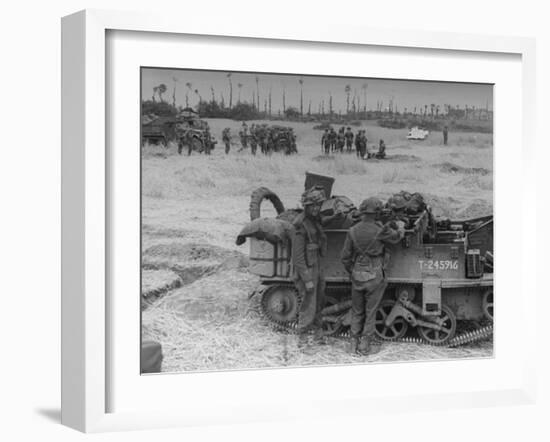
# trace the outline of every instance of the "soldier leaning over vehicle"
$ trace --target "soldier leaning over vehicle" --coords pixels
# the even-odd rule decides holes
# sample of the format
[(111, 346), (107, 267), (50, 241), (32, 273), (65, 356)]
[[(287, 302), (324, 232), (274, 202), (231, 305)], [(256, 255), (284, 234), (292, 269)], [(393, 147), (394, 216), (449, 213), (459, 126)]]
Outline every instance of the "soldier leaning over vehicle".
[(324, 302), (325, 283), (320, 264), (320, 258), (326, 253), (327, 241), (320, 223), (320, 210), (325, 197), (324, 190), (314, 187), (302, 194), (302, 204), (305, 211), (299, 215), (293, 223), (295, 229), (292, 244), (292, 256), (294, 280), (301, 299), (298, 316), (298, 330), (303, 339), (305, 332), (313, 326), (316, 330), (317, 337), (322, 336), (321, 323), (318, 314), (322, 309)]
[(350, 351), (364, 355), (373, 354), (380, 350), (380, 344), (375, 341), (375, 315), (387, 285), (385, 274), (385, 270), (390, 258), (385, 245), (398, 243), (404, 237), (404, 227), (402, 222), (398, 221), (395, 228), (388, 224), (383, 225), (375, 220), (378, 213), (382, 208), (382, 202), (376, 198), (368, 198), (361, 203), (359, 207), (361, 221), (349, 229), (344, 245), (341, 257), (342, 262), (350, 275), (352, 286), (351, 342)]

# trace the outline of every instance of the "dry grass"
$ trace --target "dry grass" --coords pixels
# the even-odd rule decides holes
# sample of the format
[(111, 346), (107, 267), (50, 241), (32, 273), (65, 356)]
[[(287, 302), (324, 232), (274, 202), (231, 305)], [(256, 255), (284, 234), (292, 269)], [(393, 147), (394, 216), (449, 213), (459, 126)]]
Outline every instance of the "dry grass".
[[(143, 262), (149, 269), (174, 271), (184, 282), (183, 286), (170, 292), (143, 312), (143, 335), (162, 343), (165, 356), (162, 371), (208, 370), (418, 360), (490, 356), (492, 352), (492, 341), (455, 349), (438, 348), (408, 344), (385, 344), (379, 354), (367, 359), (349, 356), (344, 340), (334, 338), (322, 346), (311, 344), (309, 349), (298, 348), (297, 337), (273, 331), (252, 309), (247, 297), (259, 280), (246, 272), (248, 245), (236, 247), (235, 236), (249, 219), (248, 211), (249, 195), (256, 187), (267, 186), (278, 194), (287, 208), (297, 207), (303, 187), (305, 172), (310, 171), (336, 177), (333, 194), (347, 195), (357, 204), (367, 196), (386, 198), (403, 189), (424, 193), (436, 214), (453, 218), (464, 218), (492, 213), (493, 175), (492, 136), (483, 134), (450, 134), (448, 146), (441, 146), (442, 134), (433, 133), (424, 142), (406, 142), (406, 130), (393, 130), (366, 125), (369, 147), (381, 138), (386, 141), (388, 160), (359, 161), (354, 155), (320, 156), (320, 132), (312, 129), (313, 124), (290, 123), (297, 133), (299, 154), (289, 157), (280, 155), (252, 157), (248, 151), (238, 153), (235, 145), (227, 157), (219, 146), (210, 157), (196, 154), (179, 156), (175, 144), (168, 147), (144, 146), (143, 151)], [(241, 124), (228, 120), (211, 120), (213, 135), (220, 141), (222, 128), (229, 126), (236, 135)], [(261, 209), (266, 217), (275, 213), (268, 203)], [(145, 279), (152, 275), (144, 272)]]

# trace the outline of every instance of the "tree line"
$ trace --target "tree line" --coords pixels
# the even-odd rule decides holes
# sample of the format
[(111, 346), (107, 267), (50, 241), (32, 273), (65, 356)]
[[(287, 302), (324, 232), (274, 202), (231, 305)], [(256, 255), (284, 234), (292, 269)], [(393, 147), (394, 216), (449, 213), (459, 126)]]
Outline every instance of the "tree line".
[[(206, 96), (190, 82), (185, 83), (185, 108), (191, 107), (198, 112), (201, 117), (210, 118), (227, 118), (240, 120), (261, 119), (280, 119), (302, 121), (314, 121), (318, 120), (341, 121), (372, 119), (383, 120), (414, 117), (426, 120), (452, 119), (469, 120), (492, 120), (492, 111), (489, 111), (488, 101), (485, 108), (473, 106), (445, 104), (441, 106), (433, 103), (418, 105), (411, 108), (404, 107), (399, 109), (393, 96), (386, 102), (377, 99), (374, 110), (369, 107), (367, 100), (368, 83), (363, 83), (360, 90), (354, 89), (348, 83), (343, 89), (346, 106), (345, 110), (335, 110), (333, 104), (333, 92), (328, 91), (326, 96), (318, 100), (314, 107), (312, 100), (304, 97), (304, 78), (299, 78), (300, 95), (299, 105), (287, 107), (287, 97), (286, 88), (282, 87), (281, 98), (282, 108), (274, 109), (272, 105), (272, 86), (261, 93), (259, 76), (255, 76), (255, 87), (244, 96), (243, 83), (236, 83), (236, 98), (234, 94), (234, 85), (232, 73), (225, 74), (228, 82), (227, 98), (223, 91), (218, 93), (212, 85)], [(144, 100), (144, 113), (154, 113), (158, 115), (174, 115), (184, 107), (176, 104), (176, 91), (178, 80), (173, 78), (172, 100), (171, 104), (164, 98), (169, 88), (163, 83), (153, 87), (153, 93), (150, 100)], [(190, 106), (190, 97), (199, 100), (194, 106)]]

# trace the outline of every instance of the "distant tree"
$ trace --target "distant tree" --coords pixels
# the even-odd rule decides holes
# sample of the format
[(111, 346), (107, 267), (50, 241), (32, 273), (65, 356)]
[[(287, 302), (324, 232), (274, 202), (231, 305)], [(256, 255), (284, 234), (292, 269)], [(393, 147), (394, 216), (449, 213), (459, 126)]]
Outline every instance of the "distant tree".
[(272, 114), (272, 90), (271, 86), (270, 86), (268, 98), (269, 116), (273, 115)]
[(299, 81), (300, 87), (300, 115), (303, 116), (303, 79), (301, 78), (297, 81)]
[(186, 93), (186, 107), (189, 107), (189, 91), (192, 91), (192, 83), (188, 82), (187, 81), (186, 86), (188, 89), (188, 91)]
[(168, 103), (164, 102), (160, 102), (151, 100), (145, 100), (147, 101), (142, 101), (141, 110), (142, 115), (151, 115), (151, 114), (159, 116), (175, 116), (177, 113), (177, 108)]
[(257, 95), (257, 100), (256, 100), (258, 111), (260, 106), (260, 101), (259, 84), (259, 78), (257, 75), (255, 78), (256, 83)]
[(306, 115), (311, 116), (311, 100), (309, 100), (308, 110), (308, 114)]
[(230, 114), (232, 119), (237, 120), (247, 120), (258, 119), (259, 115), (254, 105), (244, 102), (240, 102), (235, 105), (232, 109)]
[(333, 106), (332, 95), (329, 91), (329, 115), (332, 116), (333, 114)]
[(242, 102), (241, 101), (241, 91), (243, 84), (239, 83), (237, 84), (238, 88), (238, 103)]
[(349, 114), (350, 102), (350, 97), (351, 87), (350, 85), (346, 85), (344, 89), (347, 97), (347, 101), (346, 114)]
[(233, 74), (229, 73), (225, 76), (227, 76), (229, 84), (230, 89), (229, 94), (229, 109), (233, 108), (232, 107), (232, 97), (233, 91), (232, 86), (231, 75)]
[(159, 98), (159, 99), (162, 103), (163, 101), (162, 95), (167, 91), (167, 88), (165, 84), (160, 84), (157, 90)]
[(172, 78), (174, 83), (172, 99), (172, 104), (175, 108), (176, 106), (176, 83), (178, 82), (177, 78), (174, 77)]
[(286, 111), (286, 92), (284, 84), (283, 86), (282, 93), (282, 97), (283, 113)]
[(285, 117), (289, 119), (298, 119), (301, 115), (300, 111), (297, 109), (293, 107), (288, 107), (285, 111)]
[(197, 96), (198, 96), (199, 100), (199, 106), (202, 102), (202, 97), (199, 92), (198, 89), (194, 89), (196, 90), (194, 91)]
[(211, 92), (211, 102), (214, 103), (216, 102), (215, 97), (215, 91), (212, 85), (211, 86), (210, 88)]
[(364, 83), (362, 86), (362, 87), (364, 94), (364, 110), (366, 113), (367, 109), (367, 95), (368, 83)]

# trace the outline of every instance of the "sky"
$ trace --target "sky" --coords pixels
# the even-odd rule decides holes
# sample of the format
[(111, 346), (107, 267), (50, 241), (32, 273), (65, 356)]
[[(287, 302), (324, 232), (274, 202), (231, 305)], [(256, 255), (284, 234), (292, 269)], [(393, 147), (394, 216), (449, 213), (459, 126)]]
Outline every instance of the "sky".
[[(377, 103), (381, 101), (386, 109), (391, 99), (401, 113), (406, 107), (409, 112), (413, 112), (415, 105), (419, 109), (426, 104), (440, 105), (443, 113), (443, 104), (459, 105), (462, 109), (465, 105), (492, 110), (493, 86), (488, 84), (459, 83), (384, 79), (338, 77), (232, 72), (231, 79), (233, 86), (233, 106), (238, 100), (240, 90), (241, 101), (252, 103), (252, 95), (256, 90), (256, 76), (259, 83), (261, 110), (271, 89), (272, 97), (272, 111), (275, 113), (283, 107), (282, 96), (284, 89), (286, 98), (286, 107), (293, 106), (299, 110), (300, 102), (300, 87), (299, 80), (303, 79), (304, 113), (308, 111), (309, 102), (311, 101), (311, 112), (316, 114), (322, 101), (326, 112), (328, 111), (329, 93), (333, 95), (333, 108), (335, 112), (345, 112), (347, 104), (346, 85), (351, 86), (350, 103), (355, 93), (360, 100), (359, 104), (362, 110), (366, 97), (367, 109), (376, 109)], [(214, 89), (216, 100), (220, 101), (222, 93), (227, 107), (229, 103), (229, 82), (227, 77), (228, 71), (208, 71), (158, 68), (142, 68), (142, 99), (151, 99), (154, 87), (160, 84), (166, 84), (167, 90), (162, 99), (171, 103), (175, 86), (176, 106), (186, 106), (186, 94), (190, 106), (195, 106), (200, 98), (195, 92), (197, 89), (203, 100), (212, 100), (211, 88)], [(187, 83), (191, 83), (191, 88), (187, 87)]]

